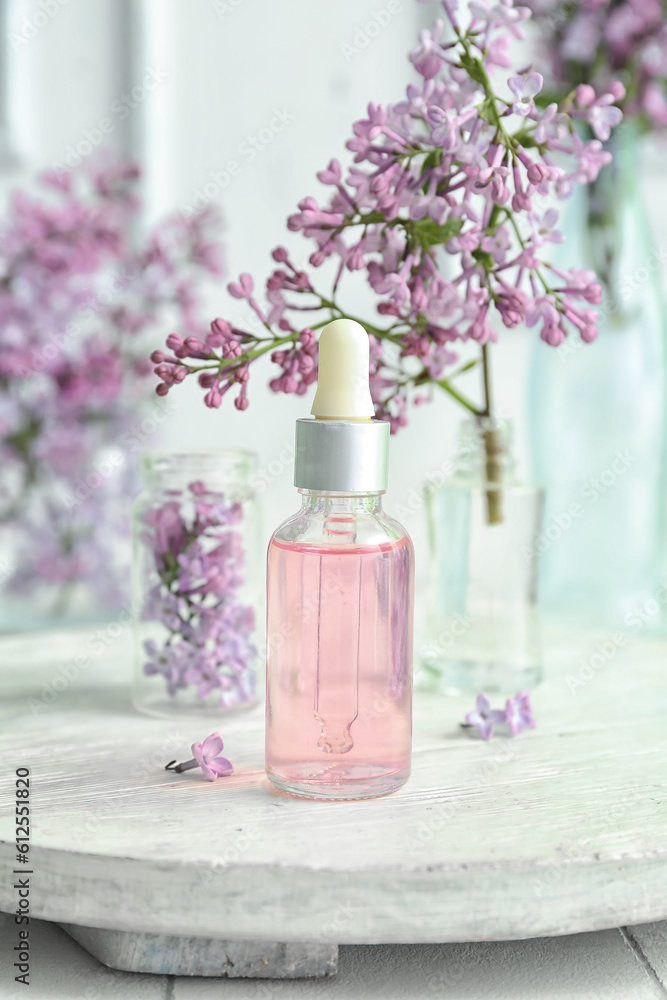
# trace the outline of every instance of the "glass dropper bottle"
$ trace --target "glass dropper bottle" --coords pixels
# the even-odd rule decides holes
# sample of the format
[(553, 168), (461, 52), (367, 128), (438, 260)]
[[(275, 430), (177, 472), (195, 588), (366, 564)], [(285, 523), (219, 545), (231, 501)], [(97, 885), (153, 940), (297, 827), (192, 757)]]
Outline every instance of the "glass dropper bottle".
[(302, 498), (301, 509), (276, 530), (269, 545), (267, 583), (267, 662), (266, 769), (270, 782), (290, 794), (323, 799), (352, 799), (384, 795), (400, 787), (410, 774), (412, 697), (413, 547), (406, 530), (382, 511), (382, 497), (386, 489), (389, 423), (372, 419), (374, 410), (369, 390), (369, 343), (367, 333), (356, 321), (336, 320), (323, 329), (320, 339), (318, 385), (310, 419), (297, 420), (295, 482)]

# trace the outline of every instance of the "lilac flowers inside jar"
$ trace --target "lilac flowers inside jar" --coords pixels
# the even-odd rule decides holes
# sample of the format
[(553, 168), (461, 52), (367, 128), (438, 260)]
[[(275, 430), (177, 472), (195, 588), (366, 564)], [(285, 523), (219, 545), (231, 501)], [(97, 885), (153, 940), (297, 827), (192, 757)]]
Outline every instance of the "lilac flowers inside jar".
[(252, 452), (229, 450), (199, 454), (153, 453), (146, 456), (147, 490), (135, 501), (133, 582), (136, 641), (136, 665), (133, 698), (136, 709), (151, 715), (165, 716), (184, 712), (215, 715), (251, 707), (257, 703), (258, 605), (260, 594), (258, 565), (259, 520), (257, 498), (250, 485), (257, 460)]

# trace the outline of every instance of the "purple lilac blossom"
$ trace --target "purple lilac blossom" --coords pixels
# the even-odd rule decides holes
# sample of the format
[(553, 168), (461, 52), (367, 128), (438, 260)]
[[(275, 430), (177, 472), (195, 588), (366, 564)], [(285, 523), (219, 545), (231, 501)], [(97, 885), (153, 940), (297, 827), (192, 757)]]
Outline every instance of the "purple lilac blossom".
[(491, 708), (489, 699), (484, 693), (480, 693), (477, 698), (475, 711), (469, 713), (466, 717), (466, 723), (471, 726), (479, 727), (480, 733), (484, 740), (489, 740), (494, 735), (494, 726), (507, 723), (507, 716), (505, 711)]
[[(667, 20), (662, 0), (580, 0), (576, 3), (564, 3), (560, 0), (525, 0), (539, 29), (546, 62), (551, 71), (550, 89), (557, 89), (566, 94), (577, 86), (580, 106), (590, 109), (588, 120), (597, 137), (606, 140), (609, 136), (606, 125), (616, 123), (608, 105), (595, 98), (596, 93), (610, 92), (626, 116), (640, 119), (644, 127), (660, 131), (667, 126)], [(589, 88), (590, 104), (581, 104), (581, 88)]]
[[(84, 583), (104, 606), (117, 604), (123, 595), (129, 570), (128, 503), (134, 487), (133, 428), (142, 421), (147, 365), (141, 339), (176, 321), (193, 335), (200, 329), (198, 285), (205, 273), (219, 274), (215, 216), (208, 211), (190, 218), (168, 217), (136, 240), (132, 234), (138, 205), (136, 190), (140, 175), (137, 166), (107, 163), (46, 175), (35, 192), (15, 191), (0, 231), (0, 459), (4, 471), (0, 491), (0, 525), (11, 542), (17, 571), (10, 577), (11, 590), (33, 595), (45, 586), (63, 591)], [(110, 462), (109, 449), (118, 456)]]
[[(512, 0), (471, 2), (468, 16), (458, 12), (457, 0), (442, 0), (448, 30), (442, 20), (421, 35), (409, 58), (422, 80), (408, 85), (405, 100), (389, 105), (369, 103), (367, 117), (355, 123), (347, 148), (354, 156), (347, 173), (335, 157), (317, 176), (332, 192), (327, 203), (306, 196), (286, 224), (312, 242), (308, 272), (296, 264), (285, 246), (273, 250), (274, 269), (266, 283), (265, 305), (260, 303), (252, 277), (245, 273), (227, 287), (232, 297), (246, 302), (262, 327), (258, 335), (219, 317), (204, 340), (174, 332), (167, 340), (167, 350), (152, 355), (162, 397), (188, 376), (196, 375), (208, 407), (218, 408), (228, 391), (236, 391), (235, 406), (246, 409), (251, 363), (268, 352), (279, 371), (268, 383), (274, 392), (305, 394), (317, 377), (316, 329), (341, 315), (360, 320), (371, 335), (371, 388), (377, 417), (390, 420), (393, 432), (406, 424), (409, 400), (425, 401), (424, 388), (439, 386), (461, 400), (452, 382), (469, 364), (449, 374), (458, 357), (456, 343), (472, 341), (481, 346), (497, 340), (498, 327), (512, 328), (529, 319), (546, 343), (556, 347), (573, 334), (589, 344), (597, 335), (597, 312), (589, 307), (601, 303), (601, 289), (593, 273), (583, 282), (550, 264), (549, 243), (562, 240), (555, 209), (540, 213), (538, 202), (568, 196), (575, 184), (589, 184), (612, 156), (601, 145), (622, 114), (614, 104), (623, 89), (612, 83), (600, 93), (589, 87), (543, 109), (537, 107), (543, 81), (539, 72), (511, 70), (508, 40), (522, 39), (530, 11)], [(339, 292), (359, 272), (375, 295), (378, 318), (366, 319), (348, 313)], [(333, 282), (325, 291), (317, 287), (315, 272), (325, 264), (333, 270)], [(577, 118), (588, 120), (598, 137), (585, 142), (575, 127)]]
[(513, 698), (507, 700), (505, 712), (506, 718), (510, 731), (513, 736), (518, 735), (525, 728), (536, 728), (536, 722), (533, 716), (530, 700), (530, 696), (528, 692), (520, 692)]
[(243, 585), (245, 556), (241, 533), (235, 528), (242, 522), (242, 505), (237, 502), (228, 503), (222, 494), (208, 491), (202, 482), (194, 482), (188, 485), (188, 495), (153, 506), (142, 516), (145, 528), (142, 537), (156, 581), (147, 594), (142, 616), (144, 621), (160, 622), (168, 634), (162, 645), (151, 639), (143, 645), (148, 658), (144, 666), (146, 675), (161, 675), (171, 696), (192, 685), (201, 699), (213, 696), (224, 708), (252, 700), (255, 692), (253, 662), (258, 653), (252, 641), (255, 625), (254, 610), (241, 602), (240, 589)]
[(224, 746), (222, 738), (219, 733), (214, 733), (205, 739), (204, 743), (194, 743), (191, 748), (194, 757), (207, 779), (213, 781), (222, 776), (228, 776), (233, 773), (233, 766), (229, 760), (219, 755)]

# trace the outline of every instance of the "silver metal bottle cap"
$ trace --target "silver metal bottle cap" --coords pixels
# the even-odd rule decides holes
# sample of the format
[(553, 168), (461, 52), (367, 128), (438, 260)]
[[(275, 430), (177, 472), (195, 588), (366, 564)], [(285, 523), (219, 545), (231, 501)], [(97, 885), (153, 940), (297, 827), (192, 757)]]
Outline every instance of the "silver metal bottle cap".
[(301, 418), (296, 421), (296, 444), (294, 485), (298, 488), (344, 493), (349, 492), (359, 493), (386, 491), (387, 485), (390, 426), (389, 421), (351, 421)]

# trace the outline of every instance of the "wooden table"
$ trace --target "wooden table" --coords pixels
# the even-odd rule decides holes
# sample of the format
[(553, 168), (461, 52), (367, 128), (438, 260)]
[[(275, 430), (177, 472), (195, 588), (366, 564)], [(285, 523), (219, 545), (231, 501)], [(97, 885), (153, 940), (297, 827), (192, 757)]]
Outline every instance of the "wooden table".
[[(69, 932), (110, 965), (137, 970), (205, 974), (323, 975), (334, 971), (338, 943), (490, 941), (556, 935), (666, 919), (667, 915), (667, 808), (666, 643), (627, 633), (621, 644), (609, 635), (547, 633), (547, 680), (533, 697), (540, 728), (514, 739), (473, 740), (458, 728), (469, 702), (418, 694), (415, 703), (414, 771), (404, 790), (381, 800), (349, 803), (316, 803), (274, 794), (263, 774), (262, 710), (216, 722), (162, 721), (138, 716), (128, 702), (131, 645), (126, 629), (106, 627), (94, 642), (85, 631), (0, 640), (1, 733), (0, 738), (0, 910), (16, 909), (14, 809), (15, 770), (29, 767), (32, 817), (30, 860), (32, 915), (67, 925)], [(163, 770), (166, 761), (190, 757), (189, 744), (218, 728), (236, 774), (209, 784), (198, 771), (176, 776)], [(75, 657), (88, 656), (88, 665), (77, 671)]]

